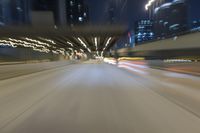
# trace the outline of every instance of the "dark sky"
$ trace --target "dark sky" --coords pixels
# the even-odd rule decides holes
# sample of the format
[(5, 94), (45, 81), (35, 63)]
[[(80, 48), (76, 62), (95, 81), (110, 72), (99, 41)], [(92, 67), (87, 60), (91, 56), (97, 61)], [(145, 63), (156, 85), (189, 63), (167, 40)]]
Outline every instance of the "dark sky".
[(190, 16), (191, 20), (198, 19), (200, 19), (200, 0), (189, 0), (190, 5), (189, 6)]
[[(140, 19), (145, 18), (146, 14), (145, 9), (144, 7), (148, 0), (85, 0), (89, 6), (90, 10), (90, 18), (92, 23), (101, 23), (99, 24), (105, 23), (108, 18), (108, 7), (110, 2), (115, 3), (114, 6), (115, 6), (117, 10), (115, 12), (115, 20), (119, 23), (123, 23), (127, 24), (132, 25), (134, 21)], [(200, 19), (200, 0), (188, 0), (189, 6), (188, 6), (189, 8), (190, 20), (199, 19)], [(171, 0), (167, 0), (169, 1)]]

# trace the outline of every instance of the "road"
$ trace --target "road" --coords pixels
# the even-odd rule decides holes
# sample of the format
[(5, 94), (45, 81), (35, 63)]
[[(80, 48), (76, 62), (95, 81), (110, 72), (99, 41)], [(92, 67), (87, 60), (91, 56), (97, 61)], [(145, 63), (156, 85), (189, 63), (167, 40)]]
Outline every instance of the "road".
[(148, 68), (132, 69), (119, 68), (112, 65), (101, 63), (96, 63), (90, 62), (64, 66), (25, 75), (21, 75), (13, 78), (5, 79), (0, 81), (0, 133), (200, 133), (200, 78), (193, 76)]

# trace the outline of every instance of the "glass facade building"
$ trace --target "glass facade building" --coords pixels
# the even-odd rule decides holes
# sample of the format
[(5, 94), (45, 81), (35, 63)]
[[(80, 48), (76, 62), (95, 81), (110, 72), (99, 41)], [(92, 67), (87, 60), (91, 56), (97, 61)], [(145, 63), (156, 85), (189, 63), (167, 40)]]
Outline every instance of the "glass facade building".
[(0, 3), (0, 25), (20, 25), (29, 24), (30, 22), (30, 1), (28, 0), (1, 0)]
[(89, 12), (88, 7), (84, 2), (83, 0), (66, 0), (66, 5), (67, 19), (67, 23), (71, 26), (83, 24), (86, 24), (88, 22), (89, 18)]
[(187, 15), (188, 15), (187, 11), (187, 7), (186, 3), (182, 0), (175, 0), (175, 1), (168, 3), (166, 3), (162, 5), (161, 6), (156, 8), (154, 12), (154, 25), (155, 33), (157, 37), (162, 37), (171, 36), (184, 32), (188, 30), (188, 19)]
[(154, 32), (153, 25), (154, 25), (152, 20), (151, 20), (145, 19), (147, 20), (140, 20), (136, 22), (135, 23), (135, 40), (136, 44), (151, 40), (155, 39), (154, 38)]

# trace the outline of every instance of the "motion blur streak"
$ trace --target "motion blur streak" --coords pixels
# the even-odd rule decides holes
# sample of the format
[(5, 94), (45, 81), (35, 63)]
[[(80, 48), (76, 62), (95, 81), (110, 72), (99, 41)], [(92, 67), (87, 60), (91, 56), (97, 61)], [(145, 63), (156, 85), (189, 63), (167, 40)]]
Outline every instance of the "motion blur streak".
[[(148, 72), (148, 76), (135, 70), (130, 73), (113, 65), (106, 64), (91, 60), (83, 63), (71, 65), (59, 65), (58, 61), (56, 67), (38, 72), (5, 80), (0, 80), (0, 133), (200, 133), (200, 99), (199, 97), (200, 93), (199, 88), (200, 78), (193, 76), (183, 78), (175, 77), (167, 77), (166, 74), (174, 74), (176, 73), (148, 68), (134, 67), (141, 71)], [(13, 65), (9, 67), (4, 65), (5, 70), (15, 68), (28, 70), (31, 65)], [(33, 67), (39, 69), (41, 64), (37, 64)], [(11, 74), (13, 73), (9, 72), (0, 75)]]
[(126, 65), (134, 67), (142, 68), (146, 69), (144, 68), (149, 68), (143, 64), (142, 66), (141, 64), (142, 62), (138, 64), (135, 63), (135, 64), (131, 62), (127, 61), (121, 61), (120, 60), (119, 65)]
[(118, 67), (120, 68), (124, 68), (130, 70), (134, 72), (137, 72), (141, 74), (147, 74), (147, 73), (138, 69), (134, 67), (133, 68), (131, 64), (131, 66), (129, 65), (123, 64), (125, 65), (119, 64)]

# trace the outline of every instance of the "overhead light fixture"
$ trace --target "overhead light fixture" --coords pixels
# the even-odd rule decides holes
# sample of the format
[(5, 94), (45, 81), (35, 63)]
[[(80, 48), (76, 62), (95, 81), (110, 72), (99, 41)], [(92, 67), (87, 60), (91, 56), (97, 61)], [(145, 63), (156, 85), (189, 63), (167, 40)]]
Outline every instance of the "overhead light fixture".
[(145, 9), (148, 10), (149, 10), (149, 7), (157, 0), (149, 0), (147, 4), (145, 5)]
[(68, 41), (67, 43), (72, 47), (74, 47), (74, 45), (70, 42)]
[(83, 41), (82, 39), (78, 37), (78, 39), (83, 46), (91, 53), (91, 51)]

